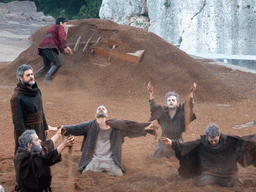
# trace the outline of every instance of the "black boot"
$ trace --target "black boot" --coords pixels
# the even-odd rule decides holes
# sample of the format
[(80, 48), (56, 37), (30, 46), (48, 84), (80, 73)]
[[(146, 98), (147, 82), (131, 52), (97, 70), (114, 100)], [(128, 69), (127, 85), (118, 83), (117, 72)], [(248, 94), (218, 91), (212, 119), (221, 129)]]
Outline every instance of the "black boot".
[(44, 81), (44, 83), (49, 83), (52, 79), (55, 73), (58, 71), (59, 67), (58, 67), (54, 65), (53, 65), (46, 75)]
[(49, 69), (51, 67), (43, 67), (40, 69), (34, 74), (34, 78), (37, 78), (41, 76), (46, 73)]

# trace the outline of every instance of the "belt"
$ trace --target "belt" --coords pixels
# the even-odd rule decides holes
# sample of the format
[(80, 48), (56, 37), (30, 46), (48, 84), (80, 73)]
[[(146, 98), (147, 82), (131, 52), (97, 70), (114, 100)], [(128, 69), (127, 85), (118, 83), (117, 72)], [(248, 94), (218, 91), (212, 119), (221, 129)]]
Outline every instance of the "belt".
[(24, 123), (27, 124), (39, 124), (43, 122), (43, 113), (42, 111), (38, 111), (37, 113), (28, 114), (24, 115)]

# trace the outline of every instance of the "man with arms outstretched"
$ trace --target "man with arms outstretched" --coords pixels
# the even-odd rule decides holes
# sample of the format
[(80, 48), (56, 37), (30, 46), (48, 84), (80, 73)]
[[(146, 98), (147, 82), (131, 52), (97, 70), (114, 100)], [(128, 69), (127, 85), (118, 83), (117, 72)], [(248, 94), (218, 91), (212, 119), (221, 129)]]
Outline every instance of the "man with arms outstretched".
[[(188, 97), (189, 99), (184, 104), (180, 105), (180, 98), (178, 94), (174, 92), (168, 92), (165, 97), (165, 99), (167, 106), (157, 105), (154, 100), (154, 96), (153, 87), (151, 82), (149, 82), (147, 87), (150, 93), (150, 99), (149, 101), (150, 105), (151, 117), (150, 121), (157, 120), (161, 127), (162, 131), (162, 135), (169, 138), (178, 140), (181, 142), (183, 141), (182, 134), (185, 130), (186, 126), (197, 117), (195, 115), (193, 112), (193, 104), (194, 92), (197, 86), (195, 82), (191, 87)], [(164, 147), (159, 140), (155, 151), (152, 156), (152, 157), (156, 158), (160, 158), (165, 157), (169, 158), (174, 155), (174, 152), (169, 150), (167, 152)]]
[(75, 125), (64, 126), (65, 131), (66, 131), (65, 135), (71, 134), (75, 136), (84, 136), (82, 147), (82, 154), (78, 166), (78, 171), (84, 172), (90, 170), (100, 172), (105, 172), (110, 175), (118, 176), (122, 176), (124, 170), (122, 164), (122, 144), (126, 136), (130, 138), (144, 136), (148, 133), (155, 134), (155, 130), (148, 126), (152, 124), (148, 123), (137, 123), (137, 122), (119, 119), (113, 119), (107, 120), (108, 114), (108, 110), (102, 105), (97, 108), (96, 113), (96, 119), (94, 120)]
[(227, 135), (221, 132), (219, 128), (216, 124), (212, 123), (206, 127), (205, 132), (198, 140), (181, 143), (177, 140), (170, 139), (166, 137), (161, 138), (162, 144), (166, 145), (168, 150), (173, 150), (176, 152), (176, 156), (180, 162), (180, 166), (178, 170), (181, 177), (188, 178), (196, 177), (196, 186), (201, 187), (208, 185), (218, 185), (224, 187), (231, 187), (242, 184), (242, 182), (238, 176), (238, 171), (237, 162), (244, 167), (251, 165), (256, 166), (256, 135), (249, 135), (240, 137), (236, 136)]

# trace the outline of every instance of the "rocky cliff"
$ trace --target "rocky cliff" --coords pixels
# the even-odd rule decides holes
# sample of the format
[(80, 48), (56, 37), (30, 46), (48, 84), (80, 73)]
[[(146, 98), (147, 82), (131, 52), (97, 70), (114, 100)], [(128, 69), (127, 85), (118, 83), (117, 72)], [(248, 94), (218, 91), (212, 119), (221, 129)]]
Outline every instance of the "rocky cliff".
[(29, 38), (31, 34), (32, 34), (42, 27), (48, 25), (55, 23), (55, 19), (51, 16), (45, 16), (43, 12), (38, 12), (34, 2), (28, 1), (15, 1), (8, 3), (0, 3), (0, 45), (1, 43), (0, 52), (0, 61), (12, 61), (24, 50), (30, 46)]
[(241, 55), (256, 55), (256, 51), (255, 47), (256, 43), (256, 38), (254, 38), (256, 31), (256, 0), (236, 0), (232, 1), (228, 0), (146, 0), (103, 0), (100, 12), (100, 18), (109, 19), (121, 24), (131, 25), (141, 27), (160, 36), (168, 42), (179, 47), (184, 51), (188, 53), (215, 53)]

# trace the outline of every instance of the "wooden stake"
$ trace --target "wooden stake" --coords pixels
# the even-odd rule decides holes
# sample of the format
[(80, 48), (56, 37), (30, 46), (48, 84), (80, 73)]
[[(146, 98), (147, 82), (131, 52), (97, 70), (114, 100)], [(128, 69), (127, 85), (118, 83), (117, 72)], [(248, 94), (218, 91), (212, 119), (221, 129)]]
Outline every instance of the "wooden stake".
[(81, 40), (81, 36), (79, 36), (76, 42), (73, 52), (77, 52), (79, 45), (79, 44)]
[(83, 53), (85, 51), (89, 44), (90, 41), (92, 37), (92, 35), (88, 40), (86, 44), (83, 49)]

